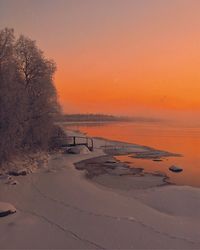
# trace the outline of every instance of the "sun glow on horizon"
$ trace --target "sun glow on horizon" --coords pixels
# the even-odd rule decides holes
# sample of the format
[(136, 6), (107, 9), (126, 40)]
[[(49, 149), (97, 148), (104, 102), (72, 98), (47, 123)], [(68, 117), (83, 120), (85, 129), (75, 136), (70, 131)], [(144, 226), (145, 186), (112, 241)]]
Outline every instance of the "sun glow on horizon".
[(148, 0), (99, 0), (95, 1), (87, 0), (29, 1), (23, 1), (1, 0), (0, 5), (0, 17), (1, 29), (5, 26), (13, 27), (17, 33), (24, 33), (36, 40), (46, 53), (56, 61), (58, 70), (55, 77), (55, 83), (58, 90), (58, 95), (64, 111), (68, 112), (128, 114), (142, 113), (143, 115), (150, 114), (188, 113), (200, 114), (200, 18), (199, 14), (200, 8), (200, 1), (190, 0), (170, 0), (166, 1)]

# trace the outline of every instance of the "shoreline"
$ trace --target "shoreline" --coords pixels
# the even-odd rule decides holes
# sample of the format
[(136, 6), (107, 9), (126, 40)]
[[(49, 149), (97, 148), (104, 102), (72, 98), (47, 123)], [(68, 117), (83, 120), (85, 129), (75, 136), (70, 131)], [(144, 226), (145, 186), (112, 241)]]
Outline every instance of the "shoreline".
[(114, 191), (126, 191), (131, 189), (134, 190), (143, 190), (152, 188), (161, 187), (168, 185), (175, 185), (174, 183), (170, 182), (169, 178), (166, 174), (162, 173), (146, 173), (143, 168), (132, 167), (130, 168), (129, 164), (123, 162), (118, 160), (114, 157), (110, 155), (104, 155), (106, 156), (101, 156), (84, 160), (74, 164), (76, 169), (80, 171), (84, 171), (84, 175), (86, 179), (87, 179), (95, 184), (111, 189)]
[[(167, 185), (177, 185), (168, 180), (170, 179), (165, 173), (157, 172), (146, 173), (144, 168), (130, 167), (129, 163), (118, 160), (114, 157), (122, 155), (128, 155), (129, 157), (136, 158), (156, 160), (164, 158), (173, 157), (181, 157), (181, 155), (173, 153), (166, 151), (156, 149), (152, 147), (130, 143), (122, 141), (112, 140), (106, 138), (100, 137), (90, 137), (94, 140), (94, 144), (100, 144), (97, 148), (101, 147), (100, 148), (104, 151), (105, 155), (95, 158), (93, 157), (89, 159), (81, 161), (75, 164), (75, 169), (84, 171), (85, 177), (89, 180), (99, 185), (116, 190), (122, 189), (123, 191), (124, 187), (122, 186), (126, 186), (126, 189), (132, 188), (135, 189), (146, 189), (155, 187), (159, 187)], [(68, 130), (68, 132), (75, 133), (82, 136), (82, 132), (78, 132), (73, 130)], [(106, 143), (106, 145), (102, 145), (101, 146), (100, 142)], [(135, 186), (132, 184), (136, 182)]]
[[(185, 186), (165, 185), (159, 188), (156, 186), (145, 189), (132, 188), (118, 191), (101, 185), (98, 185), (86, 178), (84, 171), (77, 171), (74, 165), (87, 160), (92, 161), (98, 158), (107, 157), (112, 157), (106, 160), (108, 164), (113, 165), (112, 156), (106, 156), (103, 150), (104, 143), (101, 140), (95, 139), (98, 145), (94, 152), (86, 154), (61, 154), (51, 155), (47, 166), (34, 173), (24, 176), (16, 177), (19, 183), (15, 186), (4, 184), (0, 181), (0, 200), (13, 204), (17, 210), (14, 214), (1, 218), (0, 229), (0, 249), (45, 249), (62, 249), (152, 249), (200, 249), (200, 226), (198, 222), (200, 219), (200, 211), (196, 208), (200, 207), (200, 189)], [(142, 149), (135, 145), (132, 149), (141, 153)], [(110, 167), (111, 172), (116, 170), (116, 168)], [(114, 146), (112, 141), (109, 146)], [(135, 177), (141, 180), (143, 177)]]

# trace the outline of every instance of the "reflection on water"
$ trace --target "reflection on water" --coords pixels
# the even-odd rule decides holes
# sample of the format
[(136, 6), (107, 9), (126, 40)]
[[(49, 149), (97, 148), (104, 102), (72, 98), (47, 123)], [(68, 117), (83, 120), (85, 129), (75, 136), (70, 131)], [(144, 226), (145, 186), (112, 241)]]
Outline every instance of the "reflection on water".
[[(181, 124), (169, 122), (163, 122), (127, 123), (123, 123), (111, 123), (101, 124), (89, 125), (80, 124), (71, 126), (72, 129), (80, 130), (91, 136), (104, 137), (110, 139), (119, 140), (157, 148), (175, 153), (179, 153), (183, 155), (183, 157), (172, 157), (165, 159), (161, 162), (155, 162), (151, 160), (136, 159), (125, 156), (120, 156), (119, 159), (131, 162), (133, 166), (142, 167), (148, 172), (157, 171), (165, 172), (169, 176), (171, 181), (177, 184), (197, 186), (200, 187), (200, 126), (188, 126), (185, 124)], [(176, 165), (180, 166), (185, 170), (181, 173), (172, 173), (167, 169), (172, 165)]]

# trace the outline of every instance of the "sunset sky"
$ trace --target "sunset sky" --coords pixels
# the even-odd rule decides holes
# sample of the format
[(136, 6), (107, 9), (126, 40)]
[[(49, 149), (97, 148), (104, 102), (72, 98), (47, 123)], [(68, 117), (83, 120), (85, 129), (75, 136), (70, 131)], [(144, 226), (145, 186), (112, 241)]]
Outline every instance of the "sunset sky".
[(61, 103), (64, 111), (69, 113), (76, 112), (105, 113), (148, 116), (179, 115), (190, 114), (196, 116), (200, 115), (200, 0), (0, 0), (0, 28), (13, 27), (17, 35), (22, 33), (34, 39), (47, 56), (54, 59), (57, 64), (57, 71), (55, 81)]

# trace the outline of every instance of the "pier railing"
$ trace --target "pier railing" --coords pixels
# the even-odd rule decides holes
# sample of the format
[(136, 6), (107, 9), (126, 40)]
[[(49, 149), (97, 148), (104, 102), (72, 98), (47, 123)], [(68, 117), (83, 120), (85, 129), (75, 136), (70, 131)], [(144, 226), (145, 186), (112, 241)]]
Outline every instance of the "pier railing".
[(94, 146), (93, 139), (88, 137), (76, 136), (66, 136), (68, 137), (64, 139), (62, 145), (62, 147), (71, 147), (79, 145), (83, 145), (87, 147), (90, 151), (93, 151), (94, 150)]

